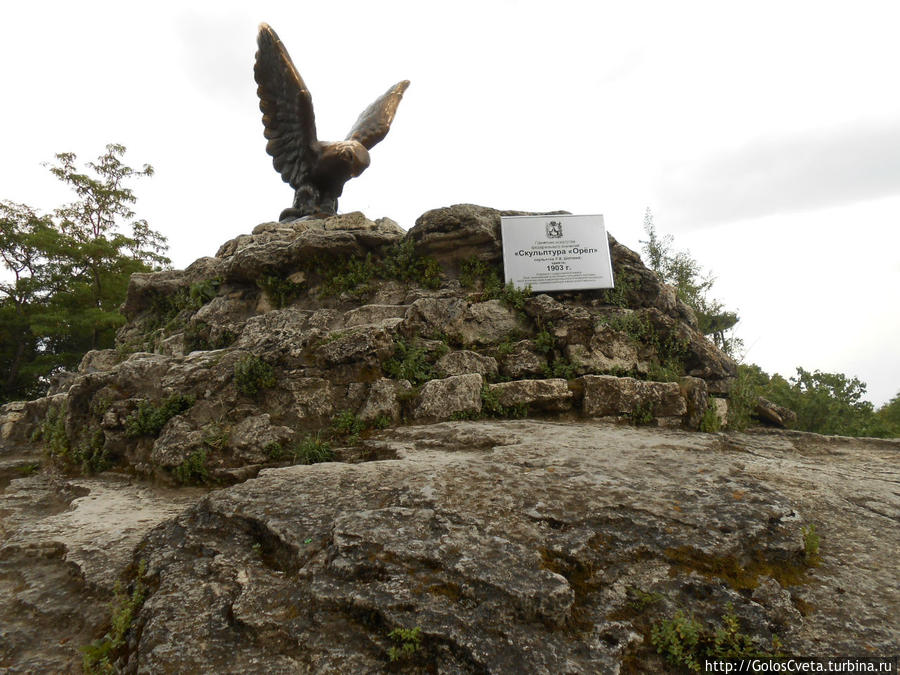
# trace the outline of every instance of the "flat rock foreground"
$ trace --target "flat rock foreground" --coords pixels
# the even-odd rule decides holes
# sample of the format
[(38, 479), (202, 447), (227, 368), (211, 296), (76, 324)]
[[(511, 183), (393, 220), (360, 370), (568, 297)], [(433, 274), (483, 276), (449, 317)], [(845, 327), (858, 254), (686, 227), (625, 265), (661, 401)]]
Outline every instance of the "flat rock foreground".
[[(689, 431), (624, 427), (598, 421), (454, 421), (388, 429), (359, 441), (359, 461), (269, 468), (243, 483), (218, 490), (158, 487), (112, 471), (93, 477), (67, 477), (50, 467), (31, 472), (33, 455), (0, 453), (0, 530), (0, 666), (7, 672), (79, 672), (82, 646), (112, 634), (108, 662), (124, 672), (319, 673), (435, 672), (440, 673), (560, 673), (679, 672), (677, 622), (699, 629), (698, 649), (712, 644), (717, 629), (726, 643), (769, 653), (824, 656), (897, 654), (900, 643), (900, 591), (897, 570), (900, 442), (830, 437), (783, 431), (701, 434)], [(118, 581), (117, 620), (126, 630), (110, 628), (110, 607)]]

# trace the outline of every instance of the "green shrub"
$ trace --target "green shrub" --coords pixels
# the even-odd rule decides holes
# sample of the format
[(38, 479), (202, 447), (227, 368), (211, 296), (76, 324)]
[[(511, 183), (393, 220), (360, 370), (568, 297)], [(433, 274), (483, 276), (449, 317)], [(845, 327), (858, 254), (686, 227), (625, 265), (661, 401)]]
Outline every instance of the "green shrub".
[(547, 326), (542, 328), (536, 335), (534, 339), (536, 349), (539, 352), (546, 355), (550, 355), (556, 347), (556, 339), (552, 332), (553, 328), (552, 324), (548, 324)]
[(501, 286), (495, 291), (489, 291), (486, 287), (484, 299), (498, 299), (509, 308), (518, 311), (522, 311), (528, 298), (533, 293), (530, 284), (522, 289), (517, 289), (511, 282)]
[(239, 392), (249, 397), (255, 397), (264, 389), (275, 386), (276, 380), (273, 367), (260, 358), (250, 353), (240, 358), (234, 366), (234, 377), (235, 385)]
[(808, 565), (812, 565), (818, 563), (818, 558), (820, 542), (820, 538), (816, 531), (815, 525), (811, 524), (803, 527), (804, 555), (804, 560)]
[(31, 440), (42, 440), (45, 447), (52, 456), (67, 457), (70, 449), (70, 443), (65, 427), (66, 409), (64, 405), (56, 406), (50, 405), (40, 426)]
[(114, 592), (114, 600), (111, 606), (110, 628), (103, 637), (81, 648), (83, 669), (88, 675), (114, 673), (116, 669), (111, 660), (117, 650), (125, 645), (125, 637), (137, 613), (143, 604), (146, 596), (146, 585), (145, 581), (146, 565), (145, 561), (141, 561), (130, 594), (126, 593), (117, 581)]
[(420, 649), (422, 637), (420, 628), (416, 627), (412, 629), (397, 628), (391, 631), (387, 636), (396, 643), (388, 651), (388, 655), (391, 662), (393, 662), (411, 657)]
[(318, 435), (314, 436), (309, 435), (292, 449), (293, 460), (299, 463), (308, 465), (316, 463), (332, 461), (334, 459), (334, 455), (328, 443), (320, 439)]
[(359, 435), (366, 429), (365, 423), (361, 420), (351, 411), (343, 411), (332, 418), (331, 430), (334, 434), (345, 438), (346, 442), (353, 444), (359, 439)]
[(110, 468), (112, 464), (108, 456), (108, 451), (105, 447), (106, 437), (101, 428), (95, 428), (89, 434), (78, 443), (72, 451), (72, 460), (80, 466), (82, 472), (87, 474), (100, 473)]
[(323, 277), (322, 292), (326, 295), (339, 295), (344, 292), (357, 299), (367, 298), (373, 291), (370, 284), (378, 275), (378, 268), (370, 252), (362, 259), (350, 257), (341, 258), (328, 262), (320, 261), (316, 266)]
[(655, 414), (654, 406), (650, 403), (636, 403), (630, 414), (630, 421), (636, 426), (643, 426), (651, 424), (654, 420)]
[(750, 371), (745, 366), (739, 365), (736, 379), (733, 380), (728, 400), (727, 430), (743, 430), (749, 426), (752, 413), (754, 412), (759, 396), (759, 389)]
[(678, 381), (685, 373), (684, 361), (686, 357), (689, 343), (679, 337), (675, 329), (660, 331), (644, 316), (631, 312), (606, 321), (608, 327), (625, 334), (636, 344), (650, 347), (656, 355), (651, 362), (647, 377), (651, 380), (667, 382)]
[(462, 262), (460, 268), (460, 284), (465, 288), (473, 290), (478, 290), (479, 286), (484, 287), (489, 286), (493, 289), (499, 288), (501, 277), (496, 265), (487, 262), (475, 256), (473, 256)]
[(22, 477), (26, 477), (34, 474), (40, 471), (42, 465), (38, 462), (29, 463), (15, 468)]
[(658, 653), (664, 656), (671, 665), (683, 667), (695, 672), (700, 672), (705, 659), (744, 658), (753, 658), (778, 656), (781, 645), (776, 635), (772, 638), (772, 652), (766, 652), (758, 648), (752, 637), (741, 633), (738, 619), (734, 611), (733, 605), (728, 603), (720, 625), (713, 630), (708, 630), (696, 618), (687, 616), (680, 610), (670, 619), (660, 621), (651, 627), (651, 640)]
[(193, 309), (198, 309), (209, 302), (215, 297), (222, 282), (222, 278), (215, 278), (196, 282), (191, 284), (188, 290), (188, 301), (187, 306)]
[(628, 296), (634, 289), (636, 285), (636, 279), (631, 275), (624, 273), (614, 273), (614, 280), (615, 288), (605, 289), (601, 292), (600, 297), (601, 302), (605, 304), (624, 308), (628, 307)]
[(425, 349), (400, 338), (396, 343), (392, 357), (383, 363), (382, 368), (388, 377), (399, 380), (408, 380), (415, 385), (423, 383), (435, 377), (433, 366)]
[(288, 454), (280, 443), (276, 441), (274, 441), (265, 445), (263, 448), (264, 453), (272, 460), (277, 461), (284, 459)]
[(173, 417), (189, 409), (195, 401), (195, 396), (175, 394), (157, 404), (145, 400), (140, 402), (136, 411), (125, 420), (125, 436), (131, 438), (145, 436), (157, 436), (165, 424)]
[(179, 483), (186, 485), (195, 484), (206, 482), (208, 475), (208, 471), (206, 465), (207, 454), (205, 448), (201, 448), (191, 453), (181, 464), (173, 469), (173, 474)]
[(430, 289), (435, 289), (441, 286), (442, 270), (437, 260), (431, 256), (422, 257), (415, 253), (415, 246), (413, 240), (405, 239), (384, 249), (384, 257), (381, 263), (378, 273), (386, 279), (393, 279), (407, 283), (413, 282)]
[(567, 359), (562, 357), (552, 359), (543, 370), (546, 378), (554, 378), (573, 379), (577, 373), (576, 367)]
[(664, 620), (654, 625), (651, 630), (651, 640), (658, 653), (664, 656), (669, 663), (676, 666), (681, 666), (697, 672), (701, 671), (701, 637), (704, 633), (703, 625), (693, 617), (688, 617), (679, 609), (671, 619)]
[(501, 274), (496, 264), (489, 263), (472, 256), (460, 265), (460, 283), (463, 287), (481, 291), (481, 300), (485, 301), (493, 299), (498, 299), (509, 308), (518, 311), (522, 311), (526, 300), (533, 293), (530, 286), (517, 290), (512, 283), (503, 283)]
[(714, 433), (720, 431), (721, 427), (721, 420), (711, 399), (700, 423), (700, 431), (710, 433)]
[(429, 256), (420, 256), (415, 253), (415, 243), (411, 240), (406, 239), (381, 249), (377, 258), (369, 252), (364, 259), (348, 257), (327, 260), (317, 259), (311, 265), (311, 269), (323, 277), (322, 292), (326, 295), (338, 295), (346, 293), (357, 299), (364, 299), (373, 293), (372, 282), (377, 279), (401, 281), (405, 284), (415, 283), (425, 287), (434, 289), (440, 287), (442, 280), (442, 270), (437, 260)]
[(303, 288), (303, 284), (294, 282), (274, 275), (266, 275), (256, 281), (258, 287), (264, 291), (271, 302), (279, 309), (285, 307), (302, 294)]

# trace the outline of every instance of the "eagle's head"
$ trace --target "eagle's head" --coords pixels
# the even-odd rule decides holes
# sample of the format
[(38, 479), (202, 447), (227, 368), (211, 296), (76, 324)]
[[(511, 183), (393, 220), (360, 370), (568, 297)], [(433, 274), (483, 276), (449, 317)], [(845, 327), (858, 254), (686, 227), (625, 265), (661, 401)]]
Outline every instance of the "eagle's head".
[(353, 140), (344, 140), (325, 144), (319, 162), (318, 173), (324, 173), (345, 181), (360, 175), (370, 165), (370, 156), (368, 151), (360, 142)]

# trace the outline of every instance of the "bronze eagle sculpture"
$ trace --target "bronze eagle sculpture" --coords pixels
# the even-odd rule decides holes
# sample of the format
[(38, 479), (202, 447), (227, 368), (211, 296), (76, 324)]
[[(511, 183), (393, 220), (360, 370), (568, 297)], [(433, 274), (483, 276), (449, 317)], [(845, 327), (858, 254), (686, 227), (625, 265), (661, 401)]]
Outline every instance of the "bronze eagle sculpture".
[(284, 46), (273, 29), (263, 22), (259, 27), (254, 73), (267, 143), (266, 150), (273, 159), (274, 168), (295, 191), (293, 207), (283, 210), (278, 220), (284, 221), (310, 216), (334, 215), (337, 210), (337, 202), (346, 181), (361, 174), (370, 164), (369, 150), (387, 135), (403, 94), (409, 85), (408, 79), (397, 83), (362, 112), (345, 140), (332, 142), (318, 141), (311, 95)]

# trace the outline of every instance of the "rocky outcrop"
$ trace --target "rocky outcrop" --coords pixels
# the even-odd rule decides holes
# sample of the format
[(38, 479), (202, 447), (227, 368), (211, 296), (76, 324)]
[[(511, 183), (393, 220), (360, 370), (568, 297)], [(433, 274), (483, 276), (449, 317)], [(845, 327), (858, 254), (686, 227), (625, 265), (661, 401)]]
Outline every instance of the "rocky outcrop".
[[(682, 423), (696, 429), (705, 410), (686, 414), (690, 395), (673, 382), (686, 375), (701, 380), (710, 394), (726, 395), (736, 365), (696, 331), (694, 317), (633, 253), (609, 238), (617, 286), (616, 290), (530, 295), (501, 287), (499, 220), (503, 212), (471, 205), (462, 205), (426, 212), (407, 235), (390, 220), (368, 221), (361, 213), (283, 223), (266, 223), (224, 244), (214, 258), (202, 258), (185, 270), (133, 276), (123, 310), (130, 321), (119, 333), (117, 349), (88, 353), (77, 372), (57, 381), (57, 397), (6, 410), (0, 418), (0, 435), (25, 444), (51, 419), (57, 422), (55, 455), (95, 471), (114, 466), (173, 483), (179, 468), (201, 458), (206, 475), (224, 478), (243, 468), (282, 460), (266, 456), (263, 447), (290, 445), (328, 428), (335, 415), (353, 415), (369, 425), (446, 420), (463, 416), (508, 414), (601, 416), (668, 426)], [(598, 394), (593, 379), (600, 375), (622, 379)], [(493, 390), (511, 404), (483, 405)]]
[[(259, 226), (185, 269), (132, 277), (116, 349), (89, 352), (76, 372), (57, 376), (50, 397), (0, 407), (0, 627), (0, 666), (13, 672), (74, 670), (80, 658), (76, 648), (98, 638), (109, 661), (127, 672), (207, 671), (248, 672), (616, 672), (626, 664), (661, 666), (648, 640), (652, 624), (682, 607), (713, 623), (730, 603), (760, 646), (776, 632), (801, 652), (817, 642), (843, 647), (821, 628), (850, 620), (873, 625), (891, 613), (892, 605), (838, 607), (823, 597), (845, 583), (843, 564), (876, 571), (856, 588), (883, 582), (881, 549), (837, 548), (822, 580), (802, 552), (804, 523), (826, 526), (827, 514), (798, 491), (797, 475), (812, 475), (811, 462), (846, 461), (808, 437), (695, 434), (710, 416), (724, 418), (735, 364), (697, 332), (695, 317), (635, 254), (609, 237), (616, 289), (533, 295), (501, 285), (500, 217), (504, 212), (466, 204), (426, 212), (408, 234), (387, 218), (372, 222), (359, 213)], [(858, 491), (872, 508), (865, 527), (897, 507), (878, 481)], [(109, 636), (108, 600), (134, 614), (116, 639)], [(868, 471), (897, 449), (889, 444), (864, 446)], [(827, 534), (869, 545), (870, 537), (843, 522)], [(763, 477), (775, 464), (796, 475), (774, 488)], [(897, 634), (888, 622), (869, 640), (874, 650)], [(784, 420), (788, 413), (769, 407), (757, 414)], [(813, 606), (822, 616), (808, 627)]]

